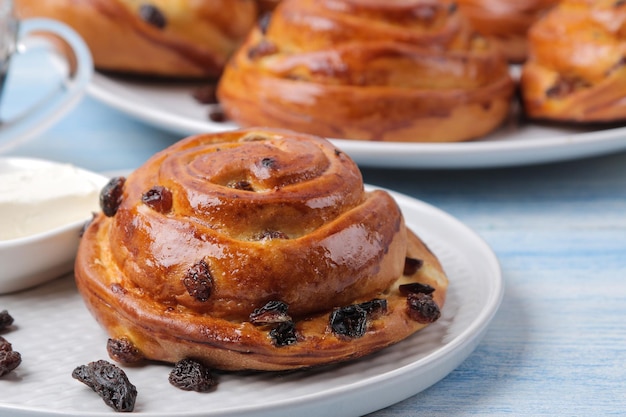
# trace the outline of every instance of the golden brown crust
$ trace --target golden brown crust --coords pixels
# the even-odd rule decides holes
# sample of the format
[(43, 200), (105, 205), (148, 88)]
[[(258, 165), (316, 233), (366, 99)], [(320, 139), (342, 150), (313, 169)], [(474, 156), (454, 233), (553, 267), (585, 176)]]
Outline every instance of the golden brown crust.
[(468, 23), (449, 3), (424, 0), (393, 2), (382, 0), (357, 1), (351, 0), (284, 0), (277, 8), (267, 26), (256, 27), (228, 65), (218, 87), (219, 100), (228, 116), (242, 126), (269, 126), (287, 128), (333, 138), (394, 141), (437, 142), (466, 140), (482, 136), (497, 127), (507, 115), (514, 86), (505, 59), (472, 31)]
[[(245, 130), (189, 138), (158, 154), (126, 179), (122, 202), (113, 218), (100, 213), (87, 229), (81, 241), (75, 267), (76, 283), (94, 317), (105, 327), (113, 339), (129, 339), (146, 358), (170, 362), (191, 357), (221, 369), (280, 370), (309, 367), (356, 358), (395, 343), (427, 325), (411, 318), (406, 295), (398, 292), (399, 283), (419, 282), (436, 288), (431, 298), (439, 307), (443, 306), (448, 282), (439, 262), (417, 237), (406, 229), (400, 209), (388, 193), (381, 191), (364, 192), (360, 172), (351, 160), (323, 139), (277, 130)], [(329, 328), (329, 314), (336, 308), (379, 298), (387, 300), (387, 313), (369, 319), (365, 336), (353, 338), (334, 334)], [(251, 324), (250, 314), (270, 301), (283, 301), (295, 323), (297, 343), (277, 347), (269, 335), (269, 327)], [(202, 261), (210, 277), (210, 295), (201, 298), (185, 283), (190, 271)], [(172, 192), (171, 208), (149, 205), (143, 196), (157, 184)], [(423, 260), (424, 265), (411, 275), (403, 277), (406, 256)]]
[(532, 118), (576, 122), (608, 122), (626, 119), (626, 104), (623, 99), (626, 94), (626, 67), (624, 58), (626, 53), (626, 3), (613, 1), (568, 0), (563, 2), (532, 27), (529, 33), (530, 56), (522, 71), (521, 85), (526, 113)]
[[(47, 17), (62, 21), (74, 28), (84, 39), (90, 48), (97, 69), (119, 72), (170, 77), (217, 77), (221, 72), (227, 60), (246, 35), (256, 20), (257, 7), (254, 0), (236, 0), (184, 1), (152, 0), (148, 2), (140, 2), (133, 0), (16, 0), (16, 9), (20, 17)], [(151, 22), (141, 15), (141, 6), (154, 5), (153, 15), (160, 14), (163, 19), (157, 17)], [(144, 9), (144, 15), (151, 14)]]
[(540, 18), (545, 12), (558, 3), (558, 0), (528, 0), (522, 1), (500, 0), (457, 0), (458, 6), (479, 32), (497, 45), (510, 62), (519, 63), (525, 61), (527, 54), (527, 33), (530, 26)]

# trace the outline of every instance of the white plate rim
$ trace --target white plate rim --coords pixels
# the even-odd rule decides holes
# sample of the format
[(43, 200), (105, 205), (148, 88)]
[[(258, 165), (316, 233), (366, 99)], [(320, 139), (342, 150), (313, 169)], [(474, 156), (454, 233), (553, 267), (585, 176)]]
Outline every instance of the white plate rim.
[[(480, 279), (489, 284), (490, 292), (484, 302), (480, 311), (469, 325), (452, 339), (432, 352), (416, 361), (376, 376), (350, 383), (334, 389), (321, 391), (262, 405), (242, 406), (225, 410), (219, 410), (219, 414), (201, 411), (185, 412), (178, 414), (182, 417), (225, 416), (239, 417), (248, 416), (260, 417), (271, 416), (288, 416), (298, 412), (307, 413), (323, 404), (328, 404), (338, 400), (345, 401), (359, 397), (358, 390), (371, 389), (387, 391), (415, 377), (415, 372), (433, 371), (437, 369), (438, 375), (426, 385), (417, 390), (413, 389), (410, 393), (399, 391), (396, 397), (392, 395), (383, 400), (378, 398), (373, 405), (357, 405), (358, 414), (350, 414), (355, 416), (375, 411), (395, 403), (419, 392), (443, 378), (468, 357), (482, 339), (489, 325), (499, 308), (504, 294), (504, 283), (497, 257), (485, 241), (475, 232), (451, 215), (424, 202), (394, 191), (386, 190), (392, 194), (402, 209), (410, 214), (405, 216), (409, 225), (420, 222), (409, 213), (413, 211), (422, 215), (432, 216), (440, 221), (460, 236), (471, 241), (473, 247), (482, 257), (486, 273), (481, 275)], [(96, 417), (111, 415), (110, 411), (98, 411), (91, 413), (80, 412), (48, 410), (11, 404), (3, 404), (0, 398), (0, 414), (3, 410), (16, 416), (31, 417), (66, 415), (71, 416)], [(170, 412), (136, 413), (137, 414), (158, 417), (170, 416)], [(425, 228), (433, 234), (433, 225)], [(367, 185), (367, 189), (380, 188)], [(0, 301), (5, 297), (13, 296), (0, 296)]]
[[(439, 169), (488, 168), (514, 166), (562, 161), (605, 154), (626, 149), (626, 126), (586, 132), (568, 133), (529, 139), (501, 140), (481, 140), (453, 143), (412, 143), (364, 141), (330, 138), (332, 142), (346, 152), (360, 165), (385, 168), (416, 168)], [(231, 123), (215, 123), (206, 118), (202, 120), (188, 115), (173, 114), (149, 101), (135, 99), (140, 92), (133, 89), (135, 85), (132, 81), (122, 80), (100, 73), (95, 73), (87, 90), (91, 97), (136, 119), (161, 129), (185, 135), (207, 132), (217, 132), (238, 128)], [(149, 87), (158, 92), (159, 86), (155, 84)], [(192, 86), (186, 94), (191, 97)]]

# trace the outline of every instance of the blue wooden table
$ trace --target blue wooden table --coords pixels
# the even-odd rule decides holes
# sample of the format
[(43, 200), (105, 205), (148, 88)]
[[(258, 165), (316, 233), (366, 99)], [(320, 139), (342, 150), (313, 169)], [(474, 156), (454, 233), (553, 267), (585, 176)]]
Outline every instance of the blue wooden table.
[[(481, 344), (458, 368), (434, 386), (398, 404), (372, 414), (377, 417), (426, 416), (460, 416), (547, 415), (580, 416), (626, 415), (626, 152), (611, 155), (554, 164), (510, 168), (475, 170), (362, 169), (365, 182), (395, 190), (427, 202), (455, 216), (480, 234), (493, 249), (501, 262), (506, 288), (501, 307)], [(154, 153), (177, 141), (180, 137), (145, 125), (86, 96), (76, 109), (46, 133), (10, 151), (8, 155), (47, 158), (102, 172), (132, 169), (138, 166)]]

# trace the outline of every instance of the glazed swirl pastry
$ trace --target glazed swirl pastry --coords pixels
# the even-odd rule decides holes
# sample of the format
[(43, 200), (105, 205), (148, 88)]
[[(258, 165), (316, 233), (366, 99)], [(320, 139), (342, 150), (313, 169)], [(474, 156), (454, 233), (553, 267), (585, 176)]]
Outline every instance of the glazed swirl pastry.
[(16, 9), (20, 17), (47, 17), (62, 21), (71, 26), (82, 36), (90, 48), (97, 69), (145, 75), (183, 78), (196, 77), (216, 78), (220, 74), (227, 60), (243, 40), (257, 19), (257, 6), (255, 0), (183, 0), (177, 1), (159, 0), (16, 0)]
[(626, 2), (611, 0), (596, 1), (586, 0), (566, 0), (533, 26), (529, 33), (530, 56), (522, 71), (521, 84), (525, 110), (531, 118), (561, 121), (586, 122), (608, 122), (626, 119), (626, 58)]
[(558, 0), (526, 0), (522, 1), (500, 0), (456, 0), (461, 12), (465, 14), (478, 31), (498, 46), (510, 62), (519, 63), (525, 61), (527, 54), (527, 33), (530, 26), (540, 18), (545, 12), (558, 3)]
[(496, 128), (506, 116), (514, 87), (504, 58), (470, 28), (469, 24), (451, 2), (430, 0), (391, 1), (387, 0), (282, 0), (269, 20), (263, 20), (253, 31), (228, 65), (218, 85), (218, 97), (227, 116), (242, 126), (267, 126), (287, 128), (333, 138), (391, 141), (437, 142), (466, 140), (482, 136)]
[(352, 160), (324, 139), (278, 130), (247, 130), (191, 137), (157, 154), (125, 180), (116, 177), (102, 192), (103, 209), (87, 228), (80, 243), (75, 270), (77, 285), (90, 311), (111, 335), (110, 355), (123, 363), (142, 358), (171, 362), (193, 357), (221, 370), (280, 370), (309, 367), (357, 358), (399, 341), (437, 319), (445, 299), (447, 279), (437, 259), (405, 225), (398, 205), (386, 191), (364, 191), (361, 174)]

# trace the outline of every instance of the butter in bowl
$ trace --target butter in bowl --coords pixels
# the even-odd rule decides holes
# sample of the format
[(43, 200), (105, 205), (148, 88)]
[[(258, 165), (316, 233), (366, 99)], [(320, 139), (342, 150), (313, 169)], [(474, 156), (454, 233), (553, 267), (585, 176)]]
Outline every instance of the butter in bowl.
[(93, 212), (99, 211), (99, 194), (101, 189), (108, 181), (107, 177), (81, 169), (72, 165), (37, 159), (10, 157), (1, 157), (0, 162), (0, 262), (2, 266), (0, 274), (0, 293), (14, 292), (34, 286), (60, 276), (72, 270), (81, 230), (86, 222), (90, 220)]

